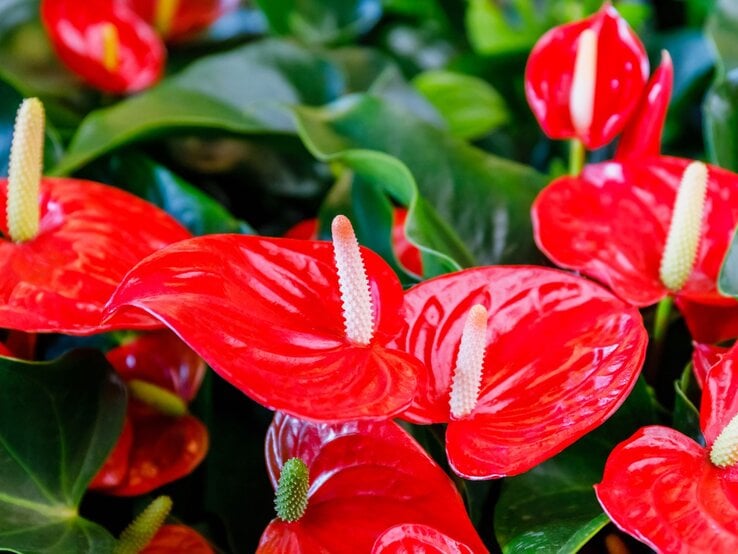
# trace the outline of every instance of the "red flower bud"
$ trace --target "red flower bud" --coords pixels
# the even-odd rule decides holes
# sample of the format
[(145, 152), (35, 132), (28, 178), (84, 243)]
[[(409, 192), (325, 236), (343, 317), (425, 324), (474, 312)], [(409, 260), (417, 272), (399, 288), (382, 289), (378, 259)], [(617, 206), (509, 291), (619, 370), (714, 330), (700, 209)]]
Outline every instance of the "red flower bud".
[(648, 76), (648, 61), (644, 47), (633, 31), (610, 4), (605, 4), (596, 14), (583, 20), (551, 29), (536, 44), (528, 60), (525, 76), (525, 91), (530, 106), (544, 131), (549, 137), (557, 139), (579, 138), (589, 150), (606, 145), (620, 132), (638, 104)]

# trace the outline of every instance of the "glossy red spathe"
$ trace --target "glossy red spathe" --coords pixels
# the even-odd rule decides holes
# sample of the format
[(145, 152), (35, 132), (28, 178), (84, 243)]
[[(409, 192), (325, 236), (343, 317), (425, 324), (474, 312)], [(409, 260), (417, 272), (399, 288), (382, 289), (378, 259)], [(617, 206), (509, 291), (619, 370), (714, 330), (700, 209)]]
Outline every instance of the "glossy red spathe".
[(692, 357), (693, 373), (700, 388), (704, 388), (704, 384), (711, 367), (721, 360), (723, 356), (729, 349), (728, 347), (699, 343), (693, 341), (693, 350)]
[(203, 537), (192, 528), (182, 525), (169, 524), (162, 526), (154, 537), (139, 553), (142, 554), (214, 554), (215, 550), (210, 545)]
[(276, 487), (283, 462), (294, 457), (300, 457), (308, 466), (310, 477), (307, 509), (298, 521), (288, 523), (275, 518), (263, 533), (257, 552), (261, 554), (274, 553), (285, 554), (315, 552), (330, 552), (334, 554), (369, 552), (377, 539), (384, 531), (395, 525), (410, 522), (434, 527), (454, 540), (465, 543), (480, 553), (486, 551), (468, 517), (462, 500), (449, 478), (408, 434), (393, 422), (353, 422), (341, 424), (312, 424), (278, 412), (266, 437), (266, 461), (272, 484)]
[[(579, 177), (563, 177), (554, 181), (539, 194), (531, 209), (535, 240), (540, 249), (558, 265), (580, 271), (605, 283), (619, 296), (635, 306), (649, 306), (671, 294), (660, 281), (659, 270), (679, 183), (686, 168), (693, 160), (657, 156), (646, 158), (587, 165)], [(714, 166), (708, 166), (708, 185), (696, 262), (687, 282), (675, 296), (675, 301), (684, 316), (693, 338), (699, 342), (712, 343), (738, 335), (738, 301), (722, 296), (717, 289), (717, 278), (738, 221), (738, 175)]]
[[(75, 0), (43, 0), (41, 4), (41, 19), (58, 56), (71, 70), (91, 85), (101, 90), (119, 94), (132, 93), (151, 86), (162, 76), (165, 60), (165, 50), (162, 41), (148, 24), (119, 0), (87, 0), (82, 4)], [(106, 56), (112, 57), (106, 64)], [(106, 38), (107, 30), (112, 35)]]
[[(164, 40), (175, 42), (186, 40), (209, 26), (223, 15), (237, 8), (239, 1), (235, 0), (120, 0), (143, 19), (153, 26)], [(161, 12), (161, 4), (168, 2), (174, 4), (174, 10), (169, 21), (157, 21), (157, 11)]]
[[(0, 240), (0, 266), (2, 270), (0, 281), (0, 327), (29, 332), (49, 332), (84, 335), (116, 329), (153, 328), (162, 326), (156, 320), (143, 314), (129, 314), (108, 325), (100, 322), (103, 307), (126, 272), (143, 258), (166, 245), (189, 237), (190, 233), (162, 210), (122, 190), (92, 182), (74, 179), (43, 178), (40, 187), (40, 232), (34, 239), (16, 244), (7, 239)], [(0, 213), (5, 214), (7, 181), (3, 178), (0, 182)], [(8, 233), (4, 218), (0, 218), (0, 230), (6, 238)]]
[[(406, 237), (404, 227), (408, 212), (405, 208), (393, 207), (393, 222), (391, 239), (394, 252), (398, 260), (403, 267), (410, 272), (416, 275), (422, 275), (422, 260), (420, 250), (410, 242)], [(288, 230), (285, 234), (285, 238), (306, 239), (317, 240), (319, 232), (317, 219), (313, 218), (300, 222)]]
[(369, 280), (374, 313), (374, 337), (366, 347), (350, 341), (346, 336), (332, 245), (327, 242), (231, 235), (214, 235), (181, 242), (150, 256), (128, 274), (109, 303), (110, 322), (143, 309), (164, 322), (225, 379), (264, 406), (313, 420), (332, 421), (387, 418), (407, 408), (414, 394), (419, 362), (409, 355), (386, 346), (402, 326), (402, 286), (390, 267), (375, 253), (361, 249)]
[(738, 349), (733, 348), (709, 372), (705, 385), (700, 413), (700, 426), (704, 434), (705, 447), (673, 429), (659, 426), (645, 427), (615, 448), (608, 458), (602, 482), (595, 486), (597, 496), (604, 510), (618, 527), (660, 552), (666, 553), (703, 552), (731, 554), (738, 549), (738, 468), (732, 467), (722, 469), (712, 464), (708, 453), (718, 435), (738, 412)]
[[(541, 37), (529, 56), (525, 72), (525, 90), (529, 105), (548, 137), (558, 139), (579, 138), (588, 149), (595, 149), (610, 143), (622, 129), (638, 105), (648, 77), (648, 59), (644, 48), (637, 36), (611, 5), (607, 2), (597, 13), (583, 20), (553, 28)], [(575, 64), (582, 32), (591, 29), (596, 35), (597, 51), (592, 120), (588, 130), (583, 133), (575, 131), (570, 110), (570, 103)]]
[(403, 524), (391, 528), (384, 532), (377, 540), (372, 549), (371, 554), (475, 554), (472, 549), (442, 533), (436, 529), (425, 525), (413, 524)]
[[(420, 375), (418, 389), (413, 405), (401, 417), (419, 424), (447, 422), (446, 449), (450, 465), (459, 476), (472, 479), (485, 479), (519, 474), (549, 458), (606, 420), (622, 403), (634, 385), (644, 360), (647, 336), (639, 313), (596, 283), (556, 270), (528, 266), (475, 268), (435, 278), (412, 287), (405, 294), (406, 327), (396, 343), (422, 360), (429, 371)], [(470, 308), (479, 303), (489, 312), (481, 387), (475, 409), (466, 417), (453, 418), (448, 404), (462, 331)]]
[[(134, 398), (130, 398), (124, 431), (110, 456), (89, 487), (118, 497), (144, 494), (189, 474), (200, 464), (208, 450), (209, 439), (206, 427), (194, 416), (187, 414), (177, 417), (166, 415)], [(206, 369), (203, 361), (169, 331), (161, 331), (148, 335), (144, 335), (109, 352), (106, 357), (126, 382), (134, 379), (151, 383), (179, 396), (185, 402), (191, 402), (198, 390)]]

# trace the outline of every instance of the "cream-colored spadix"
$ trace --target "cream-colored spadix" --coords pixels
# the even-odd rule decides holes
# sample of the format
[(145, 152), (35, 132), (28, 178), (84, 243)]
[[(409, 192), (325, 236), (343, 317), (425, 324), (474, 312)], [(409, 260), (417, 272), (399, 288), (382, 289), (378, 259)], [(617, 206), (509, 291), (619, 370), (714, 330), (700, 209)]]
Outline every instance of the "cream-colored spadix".
[(577, 50), (569, 100), (570, 114), (573, 126), (578, 135), (582, 136), (588, 134), (593, 120), (596, 83), (597, 75), (597, 58), (598, 54), (597, 35), (592, 29), (586, 29), (580, 34)]
[(332, 240), (342, 302), (345, 332), (348, 339), (356, 344), (367, 345), (371, 342), (374, 333), (373, 309), (369, 284), (359, 245), (350, 221), (344, 216), (340, 215), (335, 217), (332, 223)]
[(40, 212), (39, 201), (39, 193), (43, 164), (44, 131), (45, 117), (43, 105), (37, 98), (30, 98), (23, 101), (17, 113), (10, 154), (7, 190), (6, 219), (8, 232), (12, 241), (17, 242), (27, 241), (36, 237), (39, 231)]
[(481, 383), (486, 345), (486, 333), (488, 314), (484, 306), (477, 304), (471, 308), (464, 325), (450, 392), (450, 407), (451, 415), (455, 418), (460, 418), (470, 414), (475, 408), (478, 398)]
[(695, 161), (687, 167), (682, 177), (677, 194), (666, 242), (660, 265), (660, 278), (665, 287), (674, 292), (679, 291), (687, 281), (695, 263), (701, 235), (701, 231), (705, 200), (709, 176), (707, 167), (704, 163)]
[(120, 64), (120, 39), (117, 28), (113, 23), (103, 23), (100, 30), (102, 41), (102, 63), (106, 70), (110, 72), (115, 72), (118, 68)]
[(719, 467), (723, 468), (735, 465), (738, 460), (738, 415), (735, 415), (718, 436), (711, 447), (710, 454), (710, 459), (713, 464)]

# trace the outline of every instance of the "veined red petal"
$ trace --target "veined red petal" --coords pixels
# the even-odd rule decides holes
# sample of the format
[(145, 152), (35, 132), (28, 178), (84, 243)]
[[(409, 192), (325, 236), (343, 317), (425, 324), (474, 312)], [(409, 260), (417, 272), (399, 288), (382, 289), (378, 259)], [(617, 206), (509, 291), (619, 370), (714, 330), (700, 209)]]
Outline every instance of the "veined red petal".
[[(620, 297), (637, 306), (646, 306), (657, 302), (668, 294), (659, 277), (659, 268), (673, 211), (676, 192), (684, 171), (691, 161), (683, 158), (654, 157), (625, 163), (612, 162), (587, 165), (579, 178), (565, 177), (555, 180), (539, 194), (532, 207), (532, 217), (536, 242), (546, 255), (559, 265), (580, 271), (605, 283)], [(694, 268), (688, 280), (678, 295), (679, 303), (684, 300), (712, 306), (738, 306), (738, 302), (718, 294), (716, 283), (720, 268), (738, 221), (738, 175), (714, 166), (708, 166), (709, 180), (702, 226), (702, 235)]]
[(447, 536), (436, 529), (425, 525), (411, 524), (403, 524), (391, 528), (384, 532), (377, 540), (372, 549), (371, 554), (474, 554), (471, 548)]
[[(129, 314), (107, 325), (100, 322), (103, 307), (127, 271), (143, 258), (166, 245), (189, 237), (190, 233), (163, 211), (139, 198), (119, 189), (84, 180), (43, 178), (41, 182), (41, 210), (40, 233), (36, 238), (19, 244), (0, 239), (0, 327), (30, 332), (53, 332), (78, 335), (92, 334), (115, 329), (153, 328), (161, 326), (156, 320), (143, 314)], [(0, 182), (0, 213), (5, 214), (7, 181), (3, 178)], [(8, 237), (5, 219), (0, 218), (0, 231)]]
[(182, 525), (164, 525), (157, 533), (148, 545), (139, 554), (214, 554), (214, 550), (204, 538), (192, 528)]
[(166, 330), (143, 335), (108, 352), (106, 357), (125, 381), (136, 379), (151, 383), (177, 394), (181, 398), (188, 403), (193, 400), (198, 391), (206, 370), (205, 362), (175, 335)]
[[(583, 20), (553, 28), (541, 37), (530, 54), (525, 71), (525, 91), (529, 104), (545, 133), (551, 138), (562, 139), (577, 137), (590, 149), (596, 149), (612, 141), (622, 129), (636, 108), (648, 78), (648, 59), (644, 48), (637, 36), (611, 5), (607, 2), (597, 13)], [(593, 115), (589, 132), (581, 136), (575, 131), (570, 112), (570, 100), (574, 69), (580, 35), (587, 29), (593, 30), (597, 36), (597, 55)]]
[[(116, 0), (86, 0), (82, 6), (77, 0), (43, 0), (41, 4), (41, 18), (45, 28), (58, 55), (69, 68), (94, 87), (108, 92), (119, 93), (131, 93), (151, 86), (161, 77), (165, 59), (165, 50), (163, 44), (149, 25), (121, 2)], [(114, 47), (115, 64), (106, 68), (104, 28), (110, 24), (115, 30)]]
[(609, 456), (601, 483), (595, 486), (596, 494), (605, 512), (619, 528), (662, 553), (707, 552), (714, 554), (732, 554), (738, 550), (738, 508), (727, 497), (721, 471), (710, 463), (707, 451), (691, 439), (670, 428), (652, 426), (641, 429), (629, 439), (617, 446)]
[(708, 371), (704, 387), (700, 411), (700, 424), (708, 447), (710, 447), (722, 430), (738, 412), (738, 347), (734, 346), (722, 356), (718, 362)]
[[(635, 383), (645, 356), (647, 336), (639, 313), (596, 283), (558, 270), (527, 266), (474, 268), (424, 281), (405, 292), (405, 315), (407, 326), (396, 343), (423, 361), (429, 372), (420, 375), (416, 401), (402, 416), (415, 423), (447, 422), (446, 448), (450, 464), (456, 473), (471, 480), (518, 474), (551, 457), (607, 419), (625, 399)], [(482, 304), (489, 313), (484, 368), (478, 404), (469, 416), (454, 420), (449, 414), (449, 393), (464, 322), (472, 305)], [(539, 347), (543, 336), (546, 346)]]
[(661, 140), (668, 107), (672, 92), (674, 71), (672, 61), (668, 52), (663, 50), (661, 63), (649, 81), (637, 109), (628, 122), (619, 141), (614, 160), (621, 161), (658, 156), (661, 150)]
[(266, 461), (272, 483), (276, 485), (282, 464), (289, 458), (300, 457), (309, 468), (310, 484), (307, 508), (301, 519), (290, 524), (274, 519), (265, 531), (258, 550), (259, 554), (277, 552), (281, 554), (327, 552), (334, 554), (369, 552), (379, 535), (392, 526), (408, 522), (431, 526), (455, 540), (466, 544), (478, 552), (486, 551), (468, 517), (462, 500), (451, 481), (413, 439), (393, 422), (354, 422), (330, 425), (309, 423), (277, 412), (266, 437)]
[(720, 346), (716, 346), (709, 344), (699, 343), (693, 340), (693, 352), (692, 356), (693, 372), (696, 380), (700, 388), (704, 389), (704, 384), (707, 378), (707, 375), (711, 367), (717, 363), (730, 348)]
[(334, 421), (390, 417), (406, 408), (413, 397), (420, 363), (409, 355), (385, 346), (401, 327), (402, 287), (389, 266), (370, 250), (361, 249), (370, 284), (375, 324), (375, 337), (368, 346), (357, 345), (346, 339), (338, 282), (331, 243), (228, 235), (213, 235), (180, 242), (149, 257), (130, 272), (109, 302), (109, 313), (125, 315), (133, 306), (147, 311), (165, 323), (226, 380), (263, 405), (314, 420)]
[(128, 470), (123, 480), (115, 486), (106, 488), (104, 492), (118, 496), (133, 496), (147, 493), (163, 485), (188, 475), (196, 468), (206, 455), (209, 443), (207, 429), (198, 419), (190, 415), (174, 418), (160, 415), (141, 417), (137, 417), (132, 413), (131, 421), (133, 428), (133, 442), (129, 458)]
[(167, 0), (123, 0), (124, 4), (128, 5), (132, 10), (151, 25), (155, 27), (165, 40), (174, 42), (186, 40), (209, 26), (220, 17), (238, 7), (239, 0), (177, 0), (175, 10), (170, 21), (166, 21), (166, 29), (157, 24), (157, 5)]
[(116, 444), (102, 468), (99, 471), (88, 487), (92, 490), (106, 490), (117, 486), (121, 484), (125, 478), (128, 471), (130, 454), (133, 442), (133, 433), (132, 426), (128, 417), (126, 417), (121, 434)]

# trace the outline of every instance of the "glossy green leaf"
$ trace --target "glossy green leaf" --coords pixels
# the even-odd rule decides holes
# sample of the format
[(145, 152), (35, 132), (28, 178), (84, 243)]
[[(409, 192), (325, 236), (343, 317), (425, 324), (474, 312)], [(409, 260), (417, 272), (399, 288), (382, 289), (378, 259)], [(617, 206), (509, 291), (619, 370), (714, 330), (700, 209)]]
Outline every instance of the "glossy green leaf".
[(675, 394), (675, 401), (672, 422), (675, 429), (701, 443), (704, 444), (700, 426), (700, 417), (699, 410), (691, 399), (699, 393), (699, 388), (694, 378), (691, 364), (688, 364), (683, 373), (680, 379), (674, 382)]
[(370, 30), (382, 15), (381, 0), (257, 0), (257, 3), (266, 17), (272, 31), (277, 34), (293, 36), (309, 44), (331, 44), (350, 40)]
[(738, 230), (734, 235), (732, 241), (722, 265), (718, 279), (718, 287), (720, 292), (725, 295), (738, 298)]
[(654, 423), (656, 418), (655, 405), (651, 391), (640, 378), (630, 396), (614, 416), (599, 428), (583, 438), (557, 456), (522, 475), (505, 480), (495, 512), (494, 529), (504, 554), (536, 552), (565, 553), (576, 552), (609, 521), (599, 505), (592, 486), (600, 481), (607, 456), (616, 445), (642, 426)]
[(296, 108), (300, 135), (310, 150), (321, 159), (339, 161), (410, 209), (406, 230), (407, 236), (423, 250), (426, 276), (476, 264), (530, 262), (538, 259), (531, 232), (529, 210), (536, 193), (545, 183), (545, 178), (530, 168), (487, 154), (420, 120), (412, 114), (376, 97), (367, 95), (348, 98), (323, 109)]
[[(24, 97), (8, 83), (0, 79), (0, 175), (7, 176), (11, 142), (16, 113)], [(46, 168), (52, 167), (61, 155), (61, 147), (53, 128), (47, 125), (45, 141), (44, 158), (44, 164)]]
[(292, 133), (295, 129), (287, 106), (295, 104), (320, 105), (335, 99), (344, 92), (345, 78), (329, 61), (294, 44), (275, 40), (266, 40), (203, 58), (148, 91), (92, 113), (84, 120), (73, 138), (66, 155), (54, 170), (54, 174), (69, 174), (98, 157), (124, 144), (169, 134), (186, 129), (207, 129), (233, 133)]
[(141, 154), (131, 151), (123, 151), (111, 157), (110, 172), (114, 184), (132, 192), (165, 210), (195, 235), (222, 233), (237, 233), (252, 234), (253, 230), (248, 224), (236, 218), (221, 204), (201, 190), (187, 182), (164, 166)]
[(413, 84), (431, 103), (445, 119), (452, 134), (458, 137), (468, 139), (478, 138), (508, 122), (510, 118), (503, 98), (494, 88), (485, 81), (475, 77), (443, 70), (424, 72), (414, 79)]
[(101, 353), (90, 350), (77, 350), (51, 362), (33, 363), (0, 357), (0, 389), (2, 393), (0, 410), (0, 548), (22, 553), (110, 552), (115, 540), (108, 532), (94, 523), (81, 518), (76, 510), (88, 485), (104, 462), (115, 443), (122, 427), (126, 406), (125, 388)]
[(707, 153), (711, 162), (732, 171), (738, 171), (738, 68), (728, 72), (724, 78), (714, 83), (706, 96), (703, 104), (704, 126)]
[(723, 73), (738, 68), (738, 44), (735, 39), (736, 33), (738, 33), (738, 4), (733, 0), (717, 0), (716, 5), (709, 18), (706, 27), (707, 32), (713, 43), (717, 53), (718, 61)]

